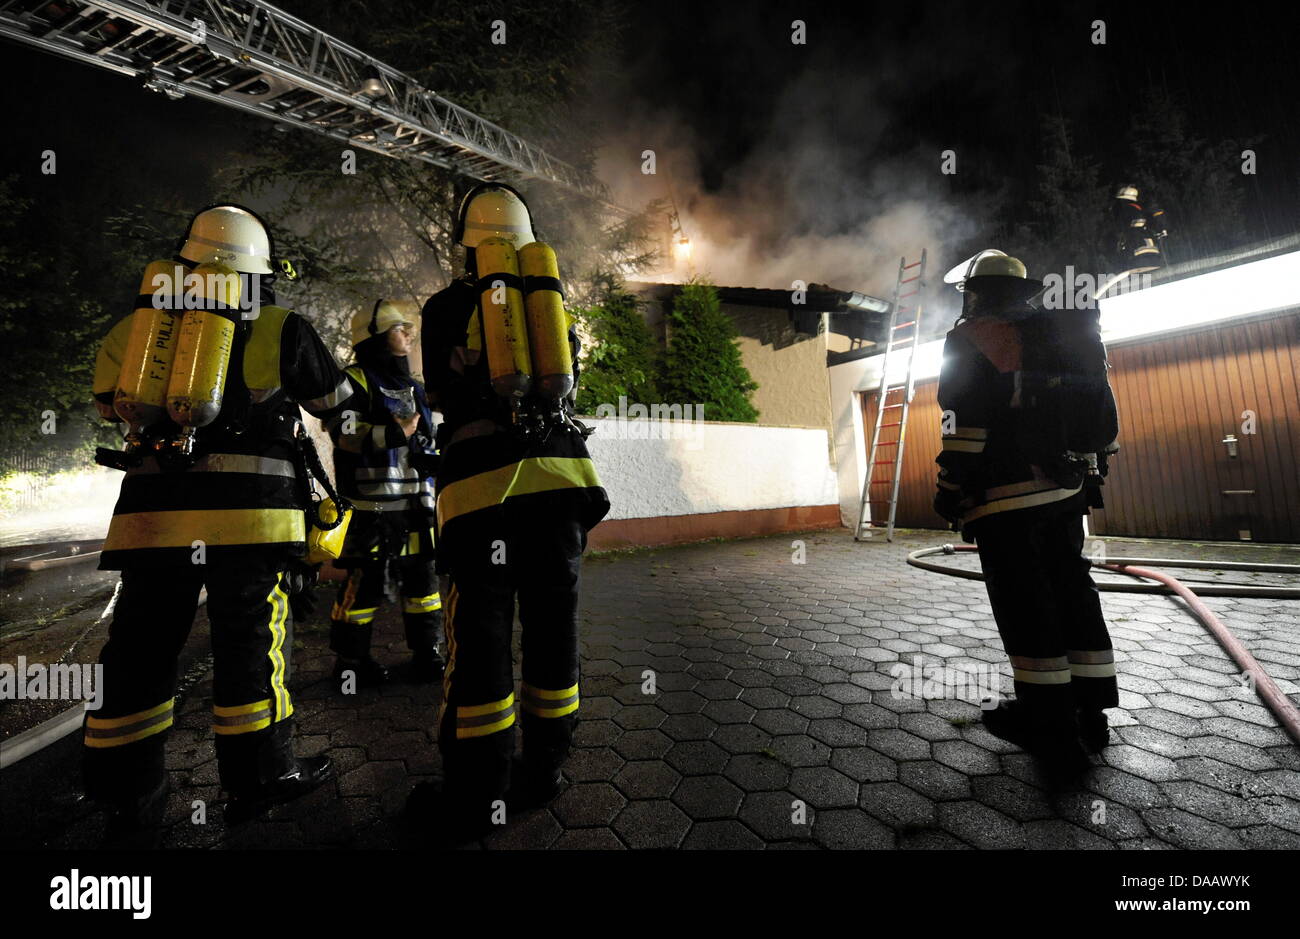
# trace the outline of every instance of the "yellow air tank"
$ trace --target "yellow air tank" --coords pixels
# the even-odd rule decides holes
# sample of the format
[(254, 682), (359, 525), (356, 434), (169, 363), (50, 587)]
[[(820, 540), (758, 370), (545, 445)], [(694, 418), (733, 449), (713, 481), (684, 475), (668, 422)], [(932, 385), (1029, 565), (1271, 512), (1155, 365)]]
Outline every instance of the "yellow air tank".
[(519, 267), (523, 280), (529, 343), (535, 378), (534, 389), (543, 396), (554, 399), (568, 395), (574, 385), (572, 354), (568, 337), (569, 320), (564, 309), (556, 254), (547, 244), (533, 241), (518, 250)]
[(115, 391), (113, 408), (134, 433), (167, 417), (166, 396), (184, 309), (157, 309), (155, 299), (170, 308), (183, 292), (184, 266), (172, 261), (155, 260), (145, 268)]
[(513, 243), (499, 238), (490, 238), (483, 241), (475, 248), (480, 294), (479, 301), (492, 386), (498, 395), (505, 398), (521, 398), (531, 390), (532, 369), (529, 352), (527, 328), (519, 272), (519, 261)]
[(167, 394), (167, 409), (172, 420), (188, 430), (210, 424), (221, 410), (229, 361), (239, 317), (240, 287), (239, 274), (218, 263), (205, 263), (194, 268), (187, 281), (190, 304), (197, 303), (205, 308), (185, 310)]

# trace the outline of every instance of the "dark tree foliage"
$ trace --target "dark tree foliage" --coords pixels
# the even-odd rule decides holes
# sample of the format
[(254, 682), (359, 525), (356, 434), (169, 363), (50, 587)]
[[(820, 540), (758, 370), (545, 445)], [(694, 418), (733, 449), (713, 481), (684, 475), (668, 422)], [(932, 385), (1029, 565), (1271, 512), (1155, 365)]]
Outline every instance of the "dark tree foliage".
[(576, 406), (581, 413), (593, 415), (600, 404), (618, 405), (620, 397), (626, 397), (628, 404), (639, 403), (649, 405), (662, 401), (658, 387), (659, 350), (640, 310), (637, 298), (619, 283), (611, 283), (602, 301), (594, 306), (571, 310), (589, 338), (582, 359), (581, 379)]
[(716, 288), (697, 279), (685, 285), (673, 299), (668, 313), (669, 335), (660, 387), (667, 403), (704, 404), (704, 419), (717, 421), (756, 422), (759, 415), (749, 400), (757, 384), (743, 364), (734, 323), (723, 311)]

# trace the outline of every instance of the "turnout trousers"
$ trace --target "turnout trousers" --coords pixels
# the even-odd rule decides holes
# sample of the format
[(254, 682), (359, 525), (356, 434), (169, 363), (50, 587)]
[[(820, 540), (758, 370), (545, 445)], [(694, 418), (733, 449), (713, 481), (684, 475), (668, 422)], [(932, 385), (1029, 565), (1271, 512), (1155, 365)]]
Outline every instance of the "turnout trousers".
[[(579, 659), (578, 604), (581, 555), (587, 543), (586, 529), (560, 506), (548, 505), (543, 498), (510, 499), (458, 522), (454, 545), (444, 533), (439, 552), (449, 579), (446, 608), (447, 658), (438, 738), (444, 764), (446, 792), (453, 802), (473, 811), (489, 811), (491, 802), (503, 798), (508, 787), (517, 715), (522, 733), (524, 762), (540, 770), (556, 770), (568, 754), (579, 708)], [(522, 682), (516, 697), (513, 677), (512, 636), (516, 597), (521, 628)]]
[(1113, 650), (1088, 560), (1082, 555), (1084, 540), (1082, 519), (1083, 495), (1056, 504), (990, 515), (971, 524), (996, 624), (1012, 666), (1016, 696), (1025, 704), (1031, 722), (1043, 730), (1072, 726), (1074, 709), (1092, 711), (1119, 706)]
[(189, 567), (137, 567), (124, 570), (108, 638), (99, 658), (103, 671), (100, 708), (86, 713), (84, 724), (83, 767), (87, 795), (102, 802), (125, 804), (150, 794), (164, 779), (164, 745), (173, 722), (173, 703), (178, 681), (178, 657), (192, 627), (201, 588), (207, 586), (214, 668), (212, 719), (221, 785), (229, 792), (246, 790), (281, 775), (292, 760), (289, 682), (293, 621), (280, 569), (211, 563)]
[[(346, 567), (348, 576), (340, 588), (331, 615), (331, 650), (345, 658), (359, 660), (369, 657), (374, 619), (385, 598), (385, 582), (390, 544), (381, 540), (363, 560), (348, 559)], [(394, 573), (399, 584), (406, 643), (411, 652), (434, 652), (442, 638), (443, 603), (434, 571), (434, 559), (427, 530), (423, 533), (415, 531), (400, 534), (401, 548), (395, 551)]]

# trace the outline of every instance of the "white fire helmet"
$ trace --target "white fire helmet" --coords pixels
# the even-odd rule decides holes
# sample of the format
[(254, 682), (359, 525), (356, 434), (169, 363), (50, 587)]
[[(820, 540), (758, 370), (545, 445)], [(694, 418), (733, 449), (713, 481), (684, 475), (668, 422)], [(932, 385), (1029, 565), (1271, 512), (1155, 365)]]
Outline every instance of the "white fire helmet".
[(535, 241), (528, 207), (520, 194), (509, 186), (497, 183), (485, 183), (475, 187), (465, 197), (459, 211), (456, 238), (464, 246), (474, 248), (487, 238), (498, 237), (511, 241), (517, 248)]
[(274, 274), (275, 270), (273, 266), (270, 236), (264, 224), (256, 214), (240, 206), (226, 204), (212, 207), (199, 212), (192, 220), (184, 243), (179, 252), (181, 258), (196, 263), (218, 262), (240, 273), (255, 274)]
[(1131, 184), (1125, 184), (1117, 189), (1115, 196), (1116, 199), (1128, 201), (1137, 201), (1139, 194), (1137, 187)]

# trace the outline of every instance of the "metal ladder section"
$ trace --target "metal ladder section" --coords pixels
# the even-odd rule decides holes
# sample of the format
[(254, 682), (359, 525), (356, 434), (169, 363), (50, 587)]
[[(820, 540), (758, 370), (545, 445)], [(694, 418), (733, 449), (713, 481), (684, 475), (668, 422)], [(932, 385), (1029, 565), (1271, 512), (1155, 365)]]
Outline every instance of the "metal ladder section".
[[(863, 488), (855, 540), (860, 541), (871, 539), (873, 529), (885, 528), (887, 542), (892, 542), (894, 531), (907, 421), (914, 390), (913, 367), (920, 327), (927, 253), (923, 248), (920, 260), (909, 264), (904, 256), (900, 261), (881, 369), (875, 418), (867, 455), (866, 479)], [(890, 370), (897, 354), (906, 354), (906, 378), (902, 384), (889, 385)], [(889, 495), (874, 495), (873, 487), (887, 486)], [(887, 512), (873, 513), (873, 506), (887, 506)], [(888, 452), (890, 447), (893, 453), (886, 459), (879, 458), (881, 451)], [(882, 439), (882, 433), (887, 431), (892, 439)], [(890, 467), (888, 473), (882, 472), (882, 467)]]
[(604, 188), (592, 177), (517, 136), (426, 89), (407, 76), (293, 16), (258, 0), (0, 0), (0, 37), (143, 80), (146, 86), (175, 98), (191, 95), (329, 136), (348, 145), (390, 156), (417, 159), (484, 181), (529, 178), (547, 181), (607, 204)]

